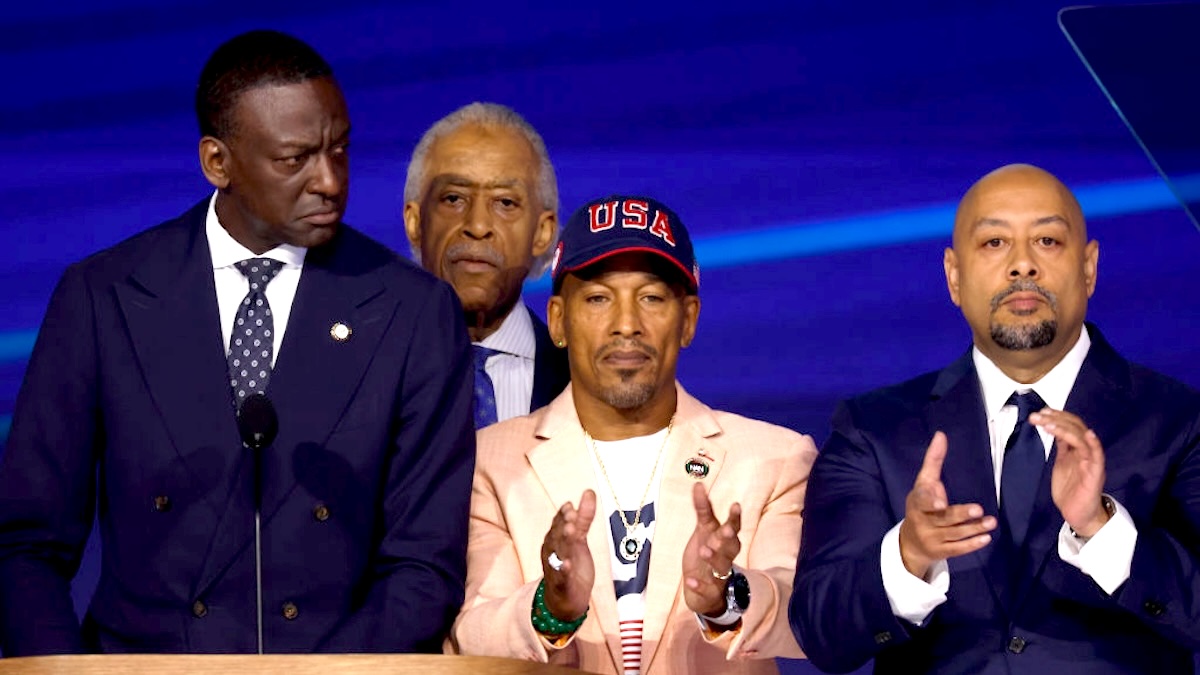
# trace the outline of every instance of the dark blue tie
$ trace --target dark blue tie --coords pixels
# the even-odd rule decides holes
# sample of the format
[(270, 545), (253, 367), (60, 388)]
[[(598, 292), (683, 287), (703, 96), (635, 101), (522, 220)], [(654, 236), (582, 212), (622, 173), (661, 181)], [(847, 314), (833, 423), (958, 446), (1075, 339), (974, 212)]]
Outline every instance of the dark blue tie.
[(1000, 487), (1000, 508), (1003, 526), (1010, 535), (1012, 543), (1019, 548), (1024, 542), (1040, 484), (1046, 458), (1045, 447), (1035, 426), (1028, 423), (1029, 414), (1045, 408), (1045, 402), (1032, 390), (1023, 394), (1014, 393), (1008, 400), (1007, 404), (1018, 406), (1018, 416), (1016, 425), (1007, 443), (1004, 455)]
[(474, 414), (475, 428), (479, 429), (494, 423), (498, 421), (494, 387), (491, 379), (484, 368), (488, 358), (501, 352), (478, 345), (473, 345), (474, 355), (474, 376), (475, 380), (474, 393)]
[(272, 360), (274, 332), (272, 313), (265, 294), (266, 287), (284, 265), (280, 262), (266, 258), (252, 258), (235, 263), (235, 267), (249, 280), (249, 291), (237, 309), (227, 354), (230, 376), (230, 383), (235, 396), (235, 403), (238, 409), (247, 397), (256, 393), (265, 393), (272, 369)]

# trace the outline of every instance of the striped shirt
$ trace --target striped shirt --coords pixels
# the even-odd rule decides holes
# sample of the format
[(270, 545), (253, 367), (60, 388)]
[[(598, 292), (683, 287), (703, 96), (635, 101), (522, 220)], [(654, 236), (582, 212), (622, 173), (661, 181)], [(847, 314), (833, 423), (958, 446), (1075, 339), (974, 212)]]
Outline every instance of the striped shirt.
[(523, 301), (519, 299), (501, 325), (498, 330), (475, 344), (501, 352), (490, 357), (485, 364), (485, 370), (493, 383), (498, 421), (529, 414), (533, 389), (536, 341), (532, 319)]

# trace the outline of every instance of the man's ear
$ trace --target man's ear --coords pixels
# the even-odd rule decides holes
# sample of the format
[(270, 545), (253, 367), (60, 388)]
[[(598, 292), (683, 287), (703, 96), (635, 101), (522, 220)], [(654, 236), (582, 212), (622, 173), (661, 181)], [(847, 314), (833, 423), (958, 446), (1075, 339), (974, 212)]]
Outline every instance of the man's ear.
[(681, 347), (687, 348), (694, 339), (697, 327), (701, 304), (698, 295), (685, 295), (683, 299), (684, 317), (684, 322), (681, 337)]
[(1086, 245), (1084, 262), (1085, 268), (1085, 281), (1089, 299), (1094, 292), (1096, 286), (1098, 273), (1099, 245), (1096, 240), (1092, 240)]
[(948, 247), (944, 253), (944, 270), (948, 289), (950, 297), (954, 305), (961, 307), (960, 300), (959, 271), (957, 257), (953, 249)]
[(566, 345), (564, 310), (563, 298), (559, 295), (553, 295), (548, 299), (546, 312), (547, 318), (547, 327), (549, 331), (552, 342), (556, 345), (561, 347)]
[(222, 141), (215, 137), (206, 135), (199, 140), (199, 158), (202, 171), (206, 179), (218, 190), (222, 190), (229, 186), (231, 180), (229, 171), (230, 153), (228, 146)]
[(531, 246), (531, 254), (533, 258), (538, 258), (546, 253), (551, 243), (558, 228), (557, 217), (553, 210), (546, 210), (541, 213), (536, 224)]
[(411, 247), (417, 251), (421, 251), (422, 235), (422, 231), (420, 213), (421, 210), (419, 201), (411, 201), (404, 204), (403, 213), (403, 217), (405, 228), (407, 238)]

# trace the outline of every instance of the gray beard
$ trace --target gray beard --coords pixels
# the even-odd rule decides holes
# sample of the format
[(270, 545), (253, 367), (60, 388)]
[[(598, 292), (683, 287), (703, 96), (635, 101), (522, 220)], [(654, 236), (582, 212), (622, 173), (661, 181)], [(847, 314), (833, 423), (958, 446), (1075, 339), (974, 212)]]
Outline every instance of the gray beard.
[(631, 410), (641, 407), (650, 401), (654, 393), (654, 386), (648, 382), (644, 384), (626, 384), (617, 387), (607, 388), (601, 392), (602, 398), (606, 404), (618, 410)]
[(1000, 347), (1008, 350), (1019, 351), (1037, 349), (1049, 345), (1054, 341), (1057, 331), (1057, 320), (1046, 320), (1032, 325), (1008, 326), (992, 324), (990, 328), (991, 339)]

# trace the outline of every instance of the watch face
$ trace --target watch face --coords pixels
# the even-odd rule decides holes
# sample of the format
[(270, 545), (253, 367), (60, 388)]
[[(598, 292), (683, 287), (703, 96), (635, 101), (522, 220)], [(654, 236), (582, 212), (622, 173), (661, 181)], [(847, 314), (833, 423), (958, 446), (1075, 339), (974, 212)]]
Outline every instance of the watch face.
[(743, 574), (737, 573), (731, 579), (734, 600), (737, 606), (741, 611), (745, 611), (748, 607), (750, 602), (750, 586), (748, 580)]

